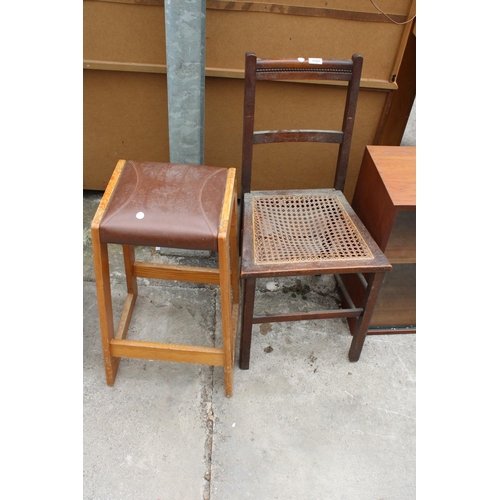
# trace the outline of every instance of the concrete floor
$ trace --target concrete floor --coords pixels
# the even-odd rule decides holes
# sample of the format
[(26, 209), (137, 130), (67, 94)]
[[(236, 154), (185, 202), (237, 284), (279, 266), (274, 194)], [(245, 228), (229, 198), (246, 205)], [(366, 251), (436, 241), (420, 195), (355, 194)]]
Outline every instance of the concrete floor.
[[(368, 336), (359, 362), (349, 363), (347, 355), (351, 338), (344, 320), (329, 320), (254, 326), (250, 371), (243, 371), (236, 367), (233, 398), (225, 397), (222, 369), (205, 366), (122, 359), (114, 388), (106, 386), (99, 331), (89, 228), (101, 194), (84, 192), (84, 212), (83, 231), (84, 253), (83, 273), (84, 453), (84, 498), (90, 500), (140, 499), (191, 500), (287, 499), (296, 500), (407, 500), (416, 498), (416, 335)], [(141, 280), (140, 294), (128, 338), (221, 345), (218, 287)], [(305, 297), (291, 297), (284, 287), (295, 285), (295, 280), (259, 281), (256, 303), (258, 308), (280, 310), (286, 307), (324, 307), (333, 300), (330, 278), (314, 278), (307, 280), (311, 290)], [(137, 256), (188, 265), (202, 260), (215, 265), (214, 256), (206, 253), (160, 252), (141, 247)], [(118, 313), (125, 296), (120, 250), (112, 245), (111, 264), (115, 308)], [(415, 145), (415, 115), (413, 111), (402, 145)]]

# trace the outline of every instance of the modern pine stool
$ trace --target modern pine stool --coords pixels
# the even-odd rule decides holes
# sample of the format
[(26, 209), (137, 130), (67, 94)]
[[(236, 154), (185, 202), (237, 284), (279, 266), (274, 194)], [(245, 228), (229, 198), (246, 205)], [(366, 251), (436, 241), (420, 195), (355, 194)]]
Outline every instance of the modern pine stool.
[[(235, 169), (193, 165), (120, 160), (115, 168), (91, 225), (94, 265), (104, 361), (107, 383), (113, 386), (121, 357), (223, 366), (226, 395), (232, 396), (235, 350), (239, 297), (239, 269)], [(220, 285), (222, 324), (222, 347), (195, 346), (132, 340), (126, 338), (138, 292), (137, 277), (156, 279), (185, 281)], [(144, 246), (213, 251), (218, 253), (218, 269), (170, 265), (135, 261), (134, 246)], [(117, 330), (114, 329), (108, 254), (108, 244), (122, 244), (128, 294)]]

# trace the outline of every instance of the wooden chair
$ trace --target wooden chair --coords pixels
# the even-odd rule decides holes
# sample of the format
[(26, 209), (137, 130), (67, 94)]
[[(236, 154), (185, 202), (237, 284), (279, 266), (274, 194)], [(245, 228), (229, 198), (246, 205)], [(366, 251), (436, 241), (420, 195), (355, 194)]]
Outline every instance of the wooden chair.
[[(113, 386), (121, 357), (204, 364), (224, 367), (226, 396), (232, 395), (236, 332), (239, 297), (239, 262), (237, 232), (238, 226), (235, 175), (235, 169), (191, 165), (120, 160), (113, 173), (91, 225), (94, 264), (104, 360), (107, 384)], [(131, 340), (125, 339), (138, 293), (137, 277), (220, 284), (223, 347), (204, 347)], [(134, 246), (146, 246), (218, 251), (218, 269), (169, 265), (135, 261)], [(116, 334), (114, 329), (108, 256), (108, 247), (110, 243), (122, 245), (128, 293)]]
[[(243, 303), (242, 334), (240, 346), (240, 369), (248, 369), (250, 360), (252, 324), (263, 323), (334, 318), (358, 318), (349, 353), (349, 360), (358, 361), (383, 278), (392, 267), (350, 206), (343, 193), (353, 130), (363, 59), (355, 54), (351, 60), (258, 59), (254, 53), (246, 53), (245, 69), (242, 186), (243, 200), (242, 221), (242, 249), (241, 276), (243, 280)], [(348, 82), (343, 122), (340, 130), (292, 130), (254, 131), (254, 122), (256, 82), (263, 80), (332, 80)], [(334, 189), (279, 191), (251, 191), (253, 146), (280, 142), (323, 142), (339, 144)], [(283, 276), (315, 275), (334, 274), (337, 285), (343, 296), (343, 308), (329, 311), (314, 311), (303, 313), (254, 315), (256, 279)], [(341, 276), (346, 274), (357, 275), (364, 288), (364, 297), (360, 306), (355, 305), (345, 289)]]

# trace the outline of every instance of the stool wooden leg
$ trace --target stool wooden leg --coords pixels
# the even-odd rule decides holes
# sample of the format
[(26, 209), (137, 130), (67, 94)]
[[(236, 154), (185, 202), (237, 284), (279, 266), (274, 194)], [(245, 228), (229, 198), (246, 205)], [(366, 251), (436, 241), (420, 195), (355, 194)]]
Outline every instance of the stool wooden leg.
[(236, 195), (234, 197), (232, 216), (230, 230), (231, 232), (230, 237), (231, 259), (231, 277), (233, 296), (233, 304), (239, 304), (239, 252), (238, 233), (238, 213)]
[(135, 250), (133, 246), (127, 245), (122, 245), (123, 251), (124, 263), (128, 293), (136, 297), (138, 293), (137, 280), (133, 272), (133, 267), (135, 260)]
[(107, 244), (101, 244), (97, 229), (92, 231), (92, 240), (97, 299), (100, 322), (102, 345), (107, 384), (112, 387), (115, 380), (120, 358), (112, 357), (110, 353), (110, 341), (114, 335), (111, 289), (109, 267), (108, 249)]
[(219, 260), (220, 282), (221, 313), (222, 319), (222, 330), (224, 357), (224, 372), (226, 396), (231, 398), (233, 387), (234, 363), (235, 335), (233, 335), (232, 320), (231, 280), (230, 252), (228, 239), (224, 238), (219, 240)]
[(122, 245), (127, 287), (127, 295), (118, 327), (115, 334), (115, 339), (125, 339), (127, 335), (134, 308), (138, 294), (137, 278), (134, 274), (133, 268), (135, 260), (135, 250), (133, 246), (127, 245)]
[(375, 273), (369, 276), (362, 305), (364, 312), (358, 319), (349, 352), (349, 361), (358, 361), (360, 356), (367, 333), (372, 317), (378, 296), (383, 280), (385, 273)]
[(242, 326), (242, 330), (240, 344), (240, 354), (239, 363), (240, 369), (245, 370), (249, 369), (252, 330), (256, 282), (256, 278), (248, 278), (243, 280), (243, 305)]

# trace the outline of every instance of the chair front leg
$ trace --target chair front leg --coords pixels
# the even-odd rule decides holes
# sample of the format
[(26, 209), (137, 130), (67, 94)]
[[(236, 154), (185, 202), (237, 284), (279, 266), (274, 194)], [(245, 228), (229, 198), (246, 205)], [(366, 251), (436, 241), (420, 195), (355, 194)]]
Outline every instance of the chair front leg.
[(356, 326), (349, 352), (349, 360), (354, 362), (359, 360), (361, 352), (374, 311), (376, 303), (383, 280), (385, 272), (371, 274), (367, 280), (367, 285), (363, 301), (363, 314), (357, 319)]
[(240, 343), (240, 354), (239, 363), (240, 369), (245, 370), (249, 369), (252, 330), (254, 310), (254, 306), (256, 285), (256, 278), (247, 278), (243, 280), (243, 303), (242, 326), (242, 331)]

